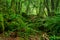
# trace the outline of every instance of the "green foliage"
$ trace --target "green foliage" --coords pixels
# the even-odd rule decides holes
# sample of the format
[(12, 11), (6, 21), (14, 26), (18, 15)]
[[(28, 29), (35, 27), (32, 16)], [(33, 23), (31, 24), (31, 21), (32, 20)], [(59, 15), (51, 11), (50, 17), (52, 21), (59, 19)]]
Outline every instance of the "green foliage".
[(54, 35), (59, 36), (60, 36), (60, 28), (59, 30), (60, 26), (60, 0), (56, 0), (58, 1), (54, 0), (56, 1), (50, 0), (46, 1), (48, 0), (4, 0), (6, 1), (2, 0), (0, 2), (0, 33), (1, 31), (4, 32), (9, 32), (7, 31), (11, 32), (9, 31), (14, 32), (16, 31), (19, 35), (23, 37), (23, 36), (27, 36), (32, 34), (36, 35), (35, 34), (39, 33), (40, 35), (41, 32), (45, 32), (50, 36)]
[(59, 29), (60, 27), (60, 16), (55, 16), (51, 18), (48, 18), (45, 24), (44, 24), (47, 28), (48, 26), (48, 28), (53, 34), (54, 35), (59, 35), (60, 31)]

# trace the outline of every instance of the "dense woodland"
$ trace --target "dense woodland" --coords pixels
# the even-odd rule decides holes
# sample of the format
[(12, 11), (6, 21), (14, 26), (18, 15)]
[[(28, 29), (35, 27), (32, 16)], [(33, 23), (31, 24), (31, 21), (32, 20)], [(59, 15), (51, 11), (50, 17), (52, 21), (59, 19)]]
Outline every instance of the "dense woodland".
[[(14, 38), (19, 37), (21, 38), (16, 40), (60, 40), (60, 0), (0, 0), (0, 35), (1, 33), (0, 38), (1, 36), (6, 37), (11, 37)], [(9, 39), (12, 40), (14, 39)], [(6, 40), (8, 40), (7, 38)]]

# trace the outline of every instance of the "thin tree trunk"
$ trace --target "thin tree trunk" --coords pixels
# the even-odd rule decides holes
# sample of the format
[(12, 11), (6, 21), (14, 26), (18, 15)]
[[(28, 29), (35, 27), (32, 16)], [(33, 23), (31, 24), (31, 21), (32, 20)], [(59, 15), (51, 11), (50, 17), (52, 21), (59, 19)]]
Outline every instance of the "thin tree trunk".
[(30, 0), (27, 2), (29, 2), (27, 6), (26, 13), (29, 13), (29, 8), (30, 10), (29, 6), (30, 4)]
[(54, 16), (55, 14), (55, 9), (54, 0), (51, 0), (51, 16)]
[(44, 0), (44, 4), (47, 9), (48, 15), (49, 16), (51, 16), (50, 10), (48, 6), (48, 0)]
[(56, 11), (59, 5), (59, 0), (56, 0), (56, 7), (55, 5), (56, 9)]
[(18, 1), (20, 2), (16, 2), (16, 14), (21, 14), (22, 3), (21, 0)]

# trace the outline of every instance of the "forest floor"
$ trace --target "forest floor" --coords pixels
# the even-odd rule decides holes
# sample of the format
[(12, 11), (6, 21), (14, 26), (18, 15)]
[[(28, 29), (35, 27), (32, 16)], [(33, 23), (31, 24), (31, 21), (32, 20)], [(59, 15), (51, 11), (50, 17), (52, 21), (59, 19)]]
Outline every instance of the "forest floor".
[(24, 37), (26, 38), (18, 37), (6, 37), (1, 34), (0, 35), (0, 40), (40, 40), (39, 37), (35, 36), (35, 38), (32, 34), (30, 37), (31, 38), (28, 38)]
[[(4, 36), (4, 34), (0, 34), (0, 40), (46, 40), (44, 39), (49, 40), (48, 35), (44, 34), (39, 36), (40, 35), (31, 35), (28, 37), (21, 37), (15, 36), (14, 32), (13, 34), (12, 34), (8, 37)], [(42, 37), (41, 38), (41, 36), (42, 36)]]
[(35, 38), (25, 39), (21, 37), (12, 38), (10, 37), (0, 37), (0, 40), (41, 40), (37, 38)]

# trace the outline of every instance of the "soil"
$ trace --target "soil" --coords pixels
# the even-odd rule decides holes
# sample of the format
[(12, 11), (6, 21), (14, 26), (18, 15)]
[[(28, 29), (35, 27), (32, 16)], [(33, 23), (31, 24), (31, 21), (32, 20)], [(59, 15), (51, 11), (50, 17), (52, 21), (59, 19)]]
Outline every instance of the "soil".
[(22, 37), (24, 38), (16, 36), (15, 33), (13, 33), (8, 37), (7, 37), (2, 34), (0, 34), (0, 40), (46, 40), (44, 39), (49, 40), (47, 35), (46, 34), (46, 33), (41, 36), (44, 38), (40, 39), (42, 38), (38, 35), (34, 35), (36, 36), (32, 35), (28, 36), (30, 37)]

